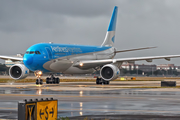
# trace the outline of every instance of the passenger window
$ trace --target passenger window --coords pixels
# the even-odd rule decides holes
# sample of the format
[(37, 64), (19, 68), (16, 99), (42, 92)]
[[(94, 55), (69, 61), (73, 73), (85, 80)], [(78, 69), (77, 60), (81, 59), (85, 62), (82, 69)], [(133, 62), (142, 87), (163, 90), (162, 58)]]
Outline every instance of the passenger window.
[(29, 51), (27, 51), (26, 54), (29, 54)]
[(30, 51), (30, 54), (34, 54), (34, 51)]
[(35, 54), (42, 54), (38, 51), (35, 51)]

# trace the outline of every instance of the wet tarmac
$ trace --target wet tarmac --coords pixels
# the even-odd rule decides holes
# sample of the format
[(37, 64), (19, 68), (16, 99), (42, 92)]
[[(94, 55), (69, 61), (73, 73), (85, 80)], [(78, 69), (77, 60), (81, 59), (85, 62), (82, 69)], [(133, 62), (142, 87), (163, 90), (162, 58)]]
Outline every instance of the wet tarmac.
[[(0, 119), (17, 119), (17, 109), (18, 101), (21, 101), (25, 99), (47, 98), (51, 98), (58, 99), (58, 117), (68, 117), (71, 119), (83, 119), (87, 117), (90, 119), (91, 117), (93, 120), (104, 119), (135, 119), (139, 120), (144, 119), (161, 119), (165, 120), (171, 119), (175, 120), (180, 118), (180, 89), (178, 88), (128, 88), (118, 87), (123, 84), (120, 82), (113, 82), (109, 85), (96, 85), (92, 82), (85, 83), (87, 82), (70, 82), (68, 83), (60, 83), (60, 85), (47, 85), (37, 86), (32, 83), (26, 83), (28, 84), (20, 83), (16, 83), (0, 84)], [(159, 86), (159, 82), (155, 81), (153, 82), (148, 82), (144, 83), (142, 82), (144, 86)], [(139, 86), (139, 80), (137, 82), (130, 84), (132, 82), (128, 82), (128, 86)]]

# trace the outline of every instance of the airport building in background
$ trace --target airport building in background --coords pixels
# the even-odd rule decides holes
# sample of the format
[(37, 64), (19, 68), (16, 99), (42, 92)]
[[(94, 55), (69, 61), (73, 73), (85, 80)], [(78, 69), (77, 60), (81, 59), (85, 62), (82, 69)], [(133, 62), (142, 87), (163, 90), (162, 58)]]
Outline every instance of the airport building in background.
[(159, 64), (161, 65), (157, 65), (157, 70), (176, 70), (180, 69), (180, 66), (176, 66), (173, 64)]
[(122, 64), (121, 68), (128, 70), (142, 70), (144, 72), (150, 72), (158, 70), (180, 70), (180, 66), (176, 66), (173, 64), (166, 64), (154, 65), (156, 64), (151, 65), (139, 64), (129, 63), (126, 63)]
[(144, 72), (149, 72), (156, 71), (156, 65), (155, 64), (151, 65), (140, 64), (128, 63), (124, 63), (126, 64), (122, 64), (121, 68), (123, 68), (127, 70), (142, 70)]

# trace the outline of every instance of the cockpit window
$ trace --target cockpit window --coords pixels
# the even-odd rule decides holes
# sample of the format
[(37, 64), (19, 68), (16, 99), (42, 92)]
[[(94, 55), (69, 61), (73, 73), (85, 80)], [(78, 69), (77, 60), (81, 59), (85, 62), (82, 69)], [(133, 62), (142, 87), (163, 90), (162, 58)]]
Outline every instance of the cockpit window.
[(30, 51), (30, 54), (34, 54), (35, 52), (34, 51)]
[(36, 52), (32, 51), (26, 51), (26, 54), (42, 54), (38, 51), (34, 51)]
[(38, 51), (35, 51), (35, 54), (42, 54)]
[(27, 51), (26, 54), (29, 54), (29, 51)]

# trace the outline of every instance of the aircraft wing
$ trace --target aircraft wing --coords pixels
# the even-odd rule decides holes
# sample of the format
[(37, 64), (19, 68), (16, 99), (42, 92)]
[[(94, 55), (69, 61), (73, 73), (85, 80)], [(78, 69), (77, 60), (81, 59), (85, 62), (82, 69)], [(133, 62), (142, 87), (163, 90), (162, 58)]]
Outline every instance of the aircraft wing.
[(147, 49), (157, 48), (155, 47), (143, 47), (145, 48), (141, 48), (129, 49), (125, 50), (115, 51), (115, 53), (127, 52), (132, 51), (134, 51)]
[(152, 62), (153, 59), (164, 59), (170, 61), (170, 58), (173, 58), (180, 57), (180, 55), (167, 55), (163, 56), (156, 56), (140, 57), (124, 58), (112, 59), (98, 60), (94, 60), (80, 61), (74, 64), (73, 66), (76, 67), (83, 69), (93, 68), (98, 66), (102, 66), (106, 64), (116, 63), (121, 62), (130, 62), (135, 61), (146, 60), (148, 62)]
[(23, 61), (23, 57), (18, 57), (6, 56), (0, 55), (0, 59), (6, 60), (19, 61)]

